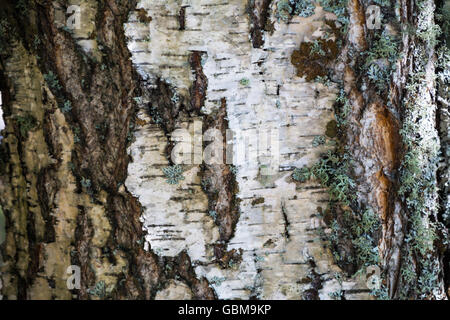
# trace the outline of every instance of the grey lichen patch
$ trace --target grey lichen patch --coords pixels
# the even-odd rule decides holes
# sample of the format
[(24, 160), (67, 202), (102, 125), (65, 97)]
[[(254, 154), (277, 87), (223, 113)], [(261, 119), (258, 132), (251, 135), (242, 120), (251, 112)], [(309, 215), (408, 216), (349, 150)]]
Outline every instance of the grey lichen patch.
[(280, 20), (287, 22), (291, 19), (294, 15), (302, 17), (308, 17), (313, 15), (315, 11), (315, 6), (312, 0), (278, 0), (277, 3), (276, 17)]
[(106, 295), (106, 285), (104, 281), (103, 280), (98, 282), (97, 282), (95, 286), (94, 287), (89, 289), (88, 291), (90, 295), (96, 296), (101, 299), (103, 299)]
[(183, 170), (181, 166), (182, 165), (174, 165), (162, 169), (167, 179), (166, 182), (170, 184), (178, 184), (180, 181), (186, 179), (183, 175)]
[(368, 51), (364, 53), (365, 63), (362, 67), (370, 81), (370, 83), (374, 85), (379, 93), (386, 93), (387, 91), (391, 75), (395, 70), (396, 62), (398, 58), (398, 41), (397, 37), (385, 31), (377, 34), (372, 42)]
[(52, 89), (59, 90), (62, 88), (57, 77), (53, 72), (54, 71), (49, 71), (48, 73), (44, 74), (44, 78), (48, 84)]

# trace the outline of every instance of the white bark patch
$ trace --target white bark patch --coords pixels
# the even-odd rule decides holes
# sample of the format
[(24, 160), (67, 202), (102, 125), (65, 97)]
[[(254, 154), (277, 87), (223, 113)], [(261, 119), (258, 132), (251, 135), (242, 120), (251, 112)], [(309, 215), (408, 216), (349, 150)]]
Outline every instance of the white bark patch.
[[(199, 166), (183, 166), (184, 170), (183, 175), (185, 179), (176, 185), (169, 185), (161, 169), (169, 165), (165, 152), (167, 140), (162, 130), (156, 125), (148, 123), (135, 132), (135, 141), (129, 149), (130, 154), (134, 160), (128, 165), (128, 177), (126, 181), (126, 185), (129, 191), (138, 198), (145, 210), (141, 218), (144, 228), (147, 232), (145, 239), (145, 249), (151, 248), (158, 254), (168, 256), (174, 256), (183, 250), (187, 250), (191, 258), (196, 261), (206, 261), (206, 244), (214, 242), (218, 239), (217, 228), (214, 228), (214, 223), (207, 213), (208, 204), (206, 195), (201, 191), (199, 172)], [(144, 111), (138, 114), (142, 120), (150, 121)]]
[[(317, 206), (326, 207), (327, 193), (315, 183), (306, 183), (297, 187), (290, 177), (293, 168), (313, 164), (327, 147), (312, 147), (314, 137), (324, 134), (327, 123), (334, 118), (332, 110), (336, 89), (313, 83), (309, 83), (295, 75), (295, 70), (290, 61), (290, 54), (303, 42), (319, 37), (325, 16), (332, 18), (318, 6), (314, 16), (307, 18), (294, 17), (289, 24), (275, 22), (275, 32), (271, 35), (265, 34), (265, 43), (262, 49), (253, 49), (249, 36), (250, 24), (246, 9), (247, 2), (239, 0), (182, 1), (164, 0), (138, 2), (138, 8), (144, 8), (152, 20), (149, 24), (141, 23), (133, 12), (125, 27), (132, 58), (142, 76), (147, 79), (162, 78), (173, 85), (181, 95), (187, 95), (193, 79), (188, 60), (191, 51), (197, 50), (208, 53), (203, 65), (203, 71), (208, 79), (207, 99), (205, 103), (205, 113), (218, 108), (222, 98), (226, 98), (230, 129), (245, 133), (255, 129), (266, 130), (279, 129), (279, 165), (274, 176), (260, 176), (261, 169), (274, 163), (270, 158), (262, 157), (252, 162), (248, 161), (236, 162), (241, 214), (234, 237), (229, 243), (229, 249), (243, 249), (243, 262), (228, 269), (222, 269), (214, 264), (196, 266), (197, 274), (208, 279), (221, 299), (248, 299), (252, 294), (267, 299), (299, 299), (310, 284), (298, 281), (307, 277), (311, 269), (307, 259), (313, 258), (324, 283), (319, 297), (329, 299), (329, 294), (345, 285), (347, 289), (355, 286), (354, 282), (337, 283), (332, 274), (340, 271), (319, 239), (317, 231), (311, 225), (311, 216), (317, 213)], [(212, 255), (207, 246), (217, 241), (217, 229), (207, 214), (207, 198), (202, 196), (197, 175), (198, 166), (185, 166), (185, 179), (178, 185), (168, 185), (162, 175), (161, 164), (168, 163), (164, 151), (166, 143), (163, 132), (154, 125), (145, 125), (136, 131), (136, 140), (129, 149), (134, 161), (130, 163), (126, 186), (141, 202), (144, 208), (142, 219), (147, 235), (146, 244), (160, 254), (171, 256), (186, 248), (194, 262), (199, 260), (211, 262)], [(181, 6), (185, 7), (185, 30), (179, 30), (178, 16)], [(261, 198), (265, 201), (258, 204), (251, 202)], [(143, 110), (139, 117), (145, 118)]]

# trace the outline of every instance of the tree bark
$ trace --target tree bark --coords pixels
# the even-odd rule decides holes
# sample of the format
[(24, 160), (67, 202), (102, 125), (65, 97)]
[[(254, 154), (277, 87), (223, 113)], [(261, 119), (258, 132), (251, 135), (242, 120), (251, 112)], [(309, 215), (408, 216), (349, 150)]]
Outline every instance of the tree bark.
[[(449, 294), (448, 189), (448, 73), (450, 54), (445, 53), (444, 37), (435, 32), (434, 11), (437, 5), (432, 0), (387, 2), (381, 8), (384, 18), (380, 31), (367, 28), (366, 8), (373, 2), (360, 0), (317, 2), (312, 13), (299, 13), (292, 3), (282, 8), (283, 0), (215, 1), (90, 1), (7, 0), (0, 3), (0, 87), (5, 125), (0, 143), (0, 207), (5, 219), (5, 240), (1, 247), (1, 295), (6, 299), (371, 299), (375, 296), (394, 299), (447, 299)], [(264, 131), (279, 129), (280, 157), (276, 172), (264, 173), (274, 165), (267, 155), (248, 161), (218, 164), (200, 163), (182, 164), (183, 177), (171, 184), (166, 169), (176, 165), (170, 156), (177, 147), (176, 132), (183, 128), (193, 136), (215, 129), (226, 143), (227, 129), (253, 134), (254, 128)], [(392, 67), (381, 90), (370, 74), (368, 62)], [(68, 8), (74, 5), (81, 7), (81, 27), (67, 28)], [(69, 266), (80, 266), (81, 288), (68, 289)], [(386, 36), (397, 39), (395, 59), (377, 47)], [(374, 266), (380, 269), (378, 291), (371, 291), (366, 270)], [(365, 212), (373, 212), (375, 221), (368, 231), (354, 231), (364, 225)], [(375, 262), (364, 256), (361, 240), (378, 254)], [(192, 141), (194, 155), (207, 149), (207, 143)], [(317, 163), (326, 164), (327, 177), (319, 176)], [(305, 168), (308, 177), (298, 178), (296, 168)], [(341, 197), (339, 179), (349, 179)], [(368, 54), (379, 55), (369, 61)]]

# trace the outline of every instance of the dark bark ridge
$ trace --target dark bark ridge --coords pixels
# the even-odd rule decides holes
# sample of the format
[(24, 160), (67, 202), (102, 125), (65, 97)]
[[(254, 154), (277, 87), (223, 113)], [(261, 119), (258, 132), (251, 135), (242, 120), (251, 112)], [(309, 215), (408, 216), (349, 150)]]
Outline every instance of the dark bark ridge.
[[(214, 219), (219, 228), (220, 242), (214, 245), (214, 254), (219, 264), (223, 267), (231, 267), (239, 263), (242, 259), (242, 250), (235, 250), (227, 251), (226, 246), (228, 242), (234, 235), (236, 225), (239, 219), (239, 200), (236, 195), (238, 192), (238, 187), (232, 165), (227, 164), (227, 153), (223, 152), (222, 164), (202, 164), (202, 187), (208, 197), (210, 214)], [(210, 129), (215, 129), (221, 133), (223, 140), (219, 142), (222, 146), (226, 145), (227, 133), (228, 125), (226, 107), (226, 99), (222, 97), (219, 109), (205, 119), (204, 132)]]
[(270, 21), (270, 5), (272, 2), (272, 0), (249, 0), (248, 4), (247, 9), (250, 19), (251, 26), (250, 29), (250, 34), (252, 42), (253, 48), (261, 48), (264, 44), (264, 31), (269, 32), (273, 31), (273, 26)]

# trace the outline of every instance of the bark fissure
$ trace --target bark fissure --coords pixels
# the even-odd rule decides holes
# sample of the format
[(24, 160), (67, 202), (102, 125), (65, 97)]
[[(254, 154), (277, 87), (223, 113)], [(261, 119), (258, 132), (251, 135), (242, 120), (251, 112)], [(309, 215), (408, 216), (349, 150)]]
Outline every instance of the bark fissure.
[(273, 0), (249, 0), (248, 7), (249, 14), (251, 23), (250, 32), (253, 48), (261, 48), (264, 44), (264, 31), (270, 32), (272, 27), (270, 21), (270, 6)]

